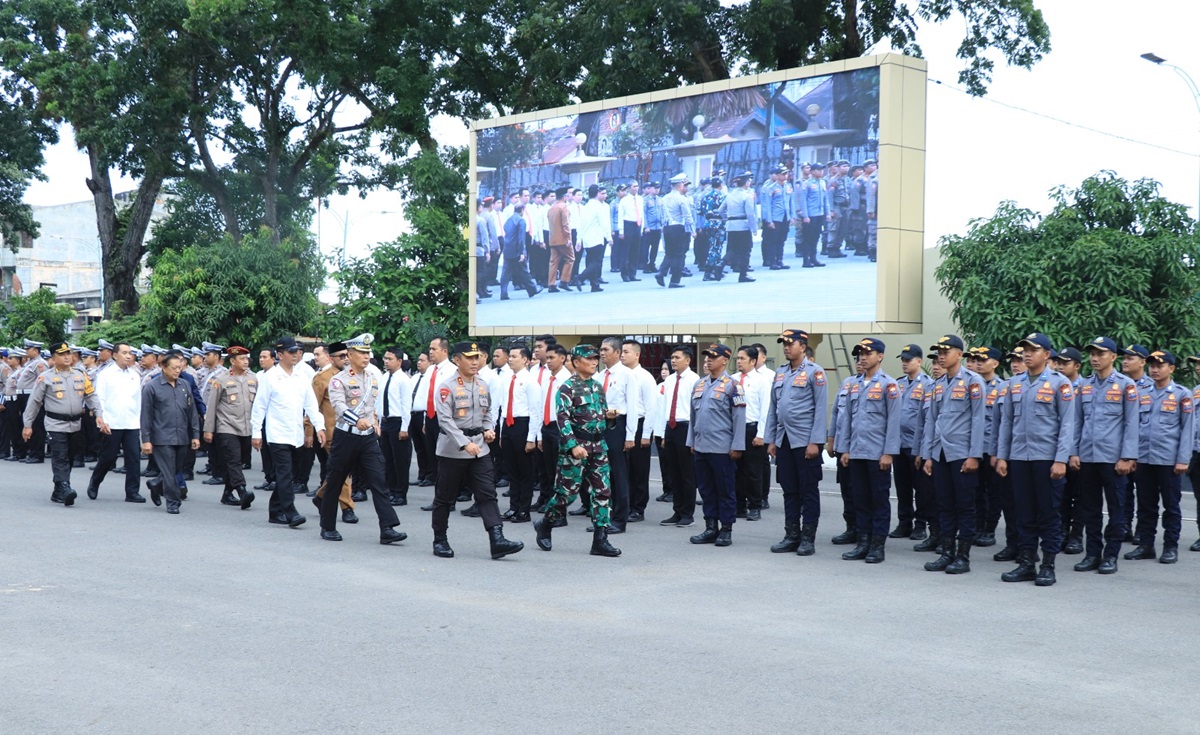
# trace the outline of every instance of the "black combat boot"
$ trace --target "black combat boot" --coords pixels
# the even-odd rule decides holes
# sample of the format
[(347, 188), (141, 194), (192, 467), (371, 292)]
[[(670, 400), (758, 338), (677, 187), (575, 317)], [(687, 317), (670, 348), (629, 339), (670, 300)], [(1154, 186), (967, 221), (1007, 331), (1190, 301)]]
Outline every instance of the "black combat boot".
[(63, 483), (61, 494), (61, 501), (65, 507), (69, 507), (73, 505), (77, 497), (77, 493), (73, 489), (68, 483)]
[(1017, 555), (1017, 560), (1018, 564), (1017, 568), (1001, 575), (1002, 582), (1021, 582), (1034, 581), (1037, 576), (1036, 564), (1037, 562), (1037, 555), (1035, 551), (1020, 551)]
[(551, 534), (554, 521), (544, 517), (533, 523), (536, 534), (536, 542), (539, 548), (545, 551), (552, 551), (552, 539)]
[(61, 483), (54, 483), (54, 489), (50, 497), (51, 501), (57, 503), (63, 503), (62, 496), (63, 487)]
[(888, 538), (898, 539), (903, 538), (908, 538), (913, 532), (913, 522), (898, 522), (897, 526), (888, 534)]
[(253, 492), (244, 487), (236, 487), (235, 491), (239, 500), (239, 505), (242, 510), (245, 510), (250, 508), (255, 496)]
[(93, 500), (97, 499), (98, 495), (98, 486), (96, 483), (95, 479), (90, 480), (86, 491), (89, 498)]
[(1075, 529), (1075, 532), (1068, 535), (1064, 544), (1063, 549), (1063, 554), (1073, 555), (1083, 553), (1084, 549), (1082, 538), (1078, 533), (1078, 529)]
[(843, 553), (842, 560), (863, 560), (867, 555), (872, 537), (868, 534), (860, 533), (858, 537), (857, 545), (850, 551)]
[(953, 561), (946, 567), (945, 572), (948, 574), (961, 574), (970, 572), (970, 550), (974, 542), (959, 540), (957, 554)]
[(912, 531), (908, 538), (914, 541), (921, 541), (927, 538), (926, 523), (919, 520), (914, 522)]
[(1157, 558), (1157, 554), (1153, 543), (1149, 544), (1142, 544), (1124, 555), (1125, 560), (1152, 560)]
[(454, 558), (454, 552), (448, 543), (446, 535), (435, 535), (433, 542), (433, 554), (438, 557), (443, 558)]
[(872, 536), (864, 561), (869, 564), (875, 564), (882, 563), (885, 559), (885, 550), (886, 536), (880, 535)]
[(942, 540), (939, 534), (939, 528), (937, 523), (930, 523), (929, 528), (929, 536), (920, 543), (914, 545), (913, 550), (919, 552), (936, 552), (941, 544)]
[(1006, 545), (1002, 550), (994, 554), (993, 557), (994, 561), (1001, 562), (1013, 561), (1017, 559), (1019, 555), (1018, 550), (1014, 547)]
[(506, 539), (503, 534), (503, 524), (497, 524), (489, 528), (490, 550), (492, 559), (499, 559), (505, 556), (519, 552), (525, 547), (522, 542)]
[(831, 543), (835, 545), (848, 545), (857, 543), (858, 533), (856, 528), (853, 524), (848, 523), (845, 531), (835, 536), (831, 539)]
[(732, 545), (732, 530), (731, 525), (722, 523), (717, 538), (715, 542), (715, 546), (722, 547), (726, 547)]
[(771, 552), (776, 553), (792, 553), (796, 552), (800, 544), (800, 530), (796, 525), (785, 524), (785, 538), (770, 548)]
[(800, 543), (796, 551), (797, 555), (804, 556), (809, 556), (815, 554), (815, 536), (817, 528), (816, 524), (805, 524), (801, 526), (800, 539)]
[(1043, 561), (1035, 579), (1035, 586), (1051, 586), (1056, 583), (1055, 570), (1055, 560), (1056, 554), (1052, 552), (1045, 552), (1043, 555)]
[(946, 537), (941, 539), (941, 552), (939, 557), (935, 560), (924, 564), (924, 570), (932, 572), (944, 572), (950, 564), (954, 561), (955, 555), (955, 543), (953, 538)]
[(617, 557), (621, 555), (621, 550), (611, 545), (608, 540), (608, 528), (597, 526), (593, 532), (593, 543), (590, 552), (591, 555), (610, 557)]
[(711, 519), (705, 518), (705, 530), (699, 534), (690, 537), (690, 542), (696, 545), (714, 543), (717, 539), (718, 535), (718, 524), (716, 519)]
[(1159, 562), (1163, 564), (1175, 564), (1178, 560), (1178, 549), (1177, 545), (1168, 544), (1164, 543), (1163, 550)]
[(222, 505), (233, 506), (240, 506), (241, 502), (234, 497), (234, 491), (230, 488), (226, 488), (223, 492), (220, 502)]
[(1086, 557), (1074, 565), (1073, 569), (1077, 572), (1089, 572), (1098, 570), (1101, 562), (1100, 558), (1097, 556), (1084, 556)]

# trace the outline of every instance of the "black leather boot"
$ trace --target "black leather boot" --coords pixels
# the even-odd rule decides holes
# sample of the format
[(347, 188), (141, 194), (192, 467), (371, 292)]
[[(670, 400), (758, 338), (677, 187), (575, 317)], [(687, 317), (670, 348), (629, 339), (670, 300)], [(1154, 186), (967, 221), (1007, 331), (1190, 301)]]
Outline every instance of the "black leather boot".
[(785, 538), (770, 548), (771, 552), (776, 553), (792, 553), (796, 552), (800, 544), (800, 530), (797, 526), (785, 524)]
[(705, 518), (705, 530), (699, 534), (690, 537), (690, 542), (697, 545), (713, 543), (717, 540), (718, 534), (718, 525), (716, 519), (709, 519)]
[(1030, 551), (1020, 551), (1017, 555), (1018, 567), (1001, 575), (1002, 582), (1024, 582), (1036, 580), (1037, 575), (1036, 567), (1037, 557), (1036, 552)]
[(492, 559), (499, 559), (505, 556), (519, 552), (524, 548), (523, 542), (506, 539), (503, 534), (503, 524), (498, 524), (489, 528), (490, 550)]
[(800, 537), (800, 543), (797, 549), (796, 554), (800, 556), (809, 556), (815, 554), (815, 536), (817, 528), (816, 524), (805, 524), (801, 526)]
[(533, 523), (536, 534), (536, 543), (541, 550), (548, 551), (552, 550), (552, 540), (551, 533), (554, 522), (544, 517)]
[(1154, 545), (1152, 544), (1142, 544), (1124, 555), (1125, 560), (1152, 560), (1157, 558), (1157, 554)]
[(957, 554), (952, 562), (946, 567), (945, 572), (948, 574), (961, 574), (970, 572), (970, 551), (974, 541), (964, 541), (960, 539), (958, 543), (958, 547)]
[(242, 510), (248, 510), (255, 498), (255, 494), (250, 490), (244, 487), (237, 487), (235, 490), (239, 499), (239, 505)]
[(240, 506), (240, 501), (234, 497), (234, 493), (232, 489), (226, 488), (223, 492), (220, 502), (222, 505), (233, 506)]
[(860, 533), (858, 537), (857, 545), (850, 551), (843, 553), (842, 560), (863, 560), (867, 556), (868, 550), (872, 537), (868, 534)]
[(714, 546), (725, 547), (732, 545), (732, 529), (730, 525), (722, 523)]
[(1164, 543), (1163, 551), (1160, 557), (1159, 562), (1163, 564), (1175, 564), (1178, 560), (1178, 549), (1177, 545), (1172, 545)]
[(77, 497), (77, 493), (73, 489), (68, 483), (64, 483), (61, 492), (61, 501), (65, 507), (69, 507), (73, 505)]
[(54, 483), (54, 489), (50, 497), (51, 501), (57, 503), (62, 503), (62, 495), (63, 487), (61, 483)]
[(835, 545), (847, 545), (856, 543), (858, 536), (857, 529), (852, 525), (848, 524), (845, 531), (835, 536), (831, 539), (831, 543)]
[(924, 566), (924, 570), (932, 572), (944, 572), (947, 568), (955, 559), (955, 543), (953, 538), (942, 538), (941, 543), (942, 553), (935, 561), (927, 562)]
[(922, 521), (916, 521), (913, 525), (913, 529), (908, 538), (914, 541), (921, 541), (927, 538), (926, 524)]
[(872, 537), (864, 561), (869, 564), (875, 564), (882, 563), (885, 559), (885, 550), (886, 536), (878, 535)]
[(591, 555), (610, 557), (619, 557), (622, 551), (610, 544), (607, 537), (609, 530), (605, 527), (596, 527), (593, 532), (593, 543), (590, 552)]
[(88, 498), (93, 500), (97, 499), (98, 495), (98, 486), (94, 479), (90, 480), (86, 490)]
[(919, 552), (932, 552), (937, 551), (942, 539), (940, 538), (938, 525), (932, 522), (929, 527), (930, 532), (928, 537), (924, 539), (921, 543), (914, 545), (913, 550)]
[(1002, 550), (994, 554), (993, 557), (994, 561), (1001, 562), (1013, 561), (1018, 558), (1019, 552), (1014, 547), (1006, 545)]
[(897, 526), (888, 534), (888, 538), (898, 539), (901, 538), (907, 538), (913, 533), (913, 526), (912, 522), (898, 522)]
[(454, 552), (448, 543), (447, 537), (443, 535), (434, 537), (433, 544), (433, 554), (438, 557), (443, 558), (454, 558)]
[(1035, 579), (1035, 586), (1051, 586), (1056, 583), (1055, 570), (1055, 560), (1056, 554), (1051, 552), (1046, 552), (1043, 556), (1043, 561)]

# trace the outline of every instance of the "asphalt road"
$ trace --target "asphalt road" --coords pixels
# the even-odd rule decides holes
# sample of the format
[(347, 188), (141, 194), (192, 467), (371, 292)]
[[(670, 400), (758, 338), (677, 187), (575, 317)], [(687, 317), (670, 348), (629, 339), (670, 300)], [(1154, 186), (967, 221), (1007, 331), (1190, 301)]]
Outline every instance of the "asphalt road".
[[(415, 487), (400, 515), (410, 540), (395, 547), (378, 546), (372, 509), (364, 503), (358, 527), (341, 526), (344, 543), (321, 542), (313, 515), (300, 530), (268, 525), (261, 498), (249, 512), (220, 506), (219, 491), (195, 485), (181, 515), (123, 502), (119, 475), (108, 479), (97, 502), (82, 497), (72, 509), (49, 503), (49, 467), (0, 463), (0, 675), (0, 733), (357, 733), (361, 732), (550, 733), (1195, 733), (1199, 717), (1192, 658), (1199, 642), (1200, 555), (1185, 551), (1178, 565), (1123, 561), (1115, 577), (1071, 572), (1076, 556), (1063, 559), (1055, 588), (1002, 584), (998, 575), (1011, 567), (976, 552), (972, 573), (959, 577), (924, 572), (910, 542), (889, 544), (886, 564), (844, 562), (828, 537), (840, 530), (840, 500), (828, 493), (815, 557), (768, 553), (781, 534), (781, 497), (759, 523), (738, 522), (732, 548), (692, 547), (686, 530), (657, 526), (670, 508), (652, 501), (649, 520), (612, 539), (625, 551), (619, 560), (590, 557), (582, 522), (556, 532), (554, 552), (537, 551), (529, 524), (510, 529), (527, 549), (503, 561), (490, 561), (480, 521), (455, 515), (450, 522), (454, 560), (433, 558), (428, 515), (418, 509), (432, 493)], [(1196, 538), (1195, 521), (1187, 521), (1184, 544)], [(1196, 517), (1189, 497), (1184, 516)], [(87, 486), (77, 469), (74, 486)]]

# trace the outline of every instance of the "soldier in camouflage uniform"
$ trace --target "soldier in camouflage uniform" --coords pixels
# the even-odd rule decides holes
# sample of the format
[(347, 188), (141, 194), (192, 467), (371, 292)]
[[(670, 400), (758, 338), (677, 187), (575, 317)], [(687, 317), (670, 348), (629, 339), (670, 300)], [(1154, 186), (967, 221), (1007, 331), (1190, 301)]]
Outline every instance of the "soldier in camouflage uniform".
[(718, 177), (711, 180), (712, 189), (701, 199), (700, 211), (703, 216), (703, 234), (706, 239), (707, 253), (701, 266), (706, 270), (703, 281), (722, 280), (724, 273), (726, 238), (725, 222), (718, 212), (722, 209), (726, 196), (722, 179)]
[(552, 547), (551, 530), (577, 495), (583, 482), (587, 482), (592, 497), (593, 543), (590, 554), (611, 557), (619, 556), (621, 551), (608, 543), (610, 483), (609, 451), (603, 435), (609, 427), (605, 394), (601, 385), (591, 378), (597, 371), (599, 352), (593, 345), (581, 344), (571, 352), (575, 375), (562, 384), (556, 401), (557, 423), (561, 437), (555, 493), (547, 503), (544, 517), (534, 524), (539, 548), (548, 552)]

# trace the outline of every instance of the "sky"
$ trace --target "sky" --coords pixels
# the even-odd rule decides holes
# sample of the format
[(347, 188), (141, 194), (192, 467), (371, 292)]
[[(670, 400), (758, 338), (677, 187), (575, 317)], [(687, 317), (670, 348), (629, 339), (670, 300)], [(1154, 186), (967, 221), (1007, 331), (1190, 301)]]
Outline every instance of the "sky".
[[(1164, 196), (1190, 206), (1194, 217), (1200, 198), (1200, 111), (1186, 84), (1173, 71), (1138, 58), (1152, 51), (1200, 79), (1200, 47), (1194, 43), (1194, 30), (1200, 22), (1200, 4), (1190, 0), (1142, 0), (1134, 13), (1128, 0), (1040, 0), (1051, 34), (1052, 51), (1030, 70), (1005, 67), (1000, 59), (986, 98), (971, 98), (957, 86), (960, 63), (954, 56), (964, 30), (959, 19), (921, 29), (917, 38), (929, 63), (927, 108), (926, 247), (934, 247), (942, 235), (963, 233), (971, 219), (991, 215), (1001, 201), (1010, 200), (1036, 211), (1049, 211), (1048, 192), (1060, 185), (1074, 186), (1098, 171), (1110, 170), (1127, 179), (1152, 178), (1160, 182)], [(344, 245), (351, 258), (366, 255), (374, 243), (393, 239), (402, 229), (402, 198), (394, 192), (377, 192), (362, 198), (354, 195), (334, 197), (313, 227), (326, 254), (337, 255)], [(75, 148), (67, 130), (62, 141), (47, 152), (47, 182), (37, 182), (30, 190), (26, 200), (37, 205), (89, 200), (84, 180), (88, 170), (86, 157)], [(434, 119), (434, 136), (445, 144), (466, 145), (467, 128), (455, 119)], [(133, 188), (128, 180), (116, 188)]]

